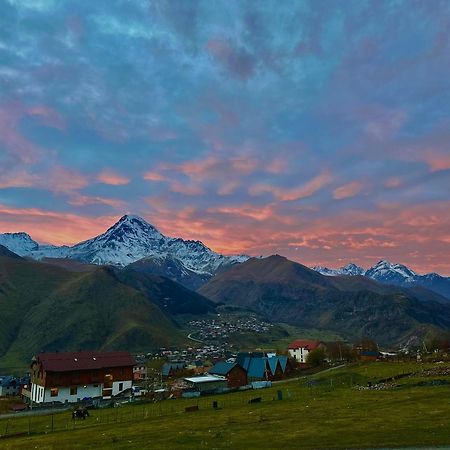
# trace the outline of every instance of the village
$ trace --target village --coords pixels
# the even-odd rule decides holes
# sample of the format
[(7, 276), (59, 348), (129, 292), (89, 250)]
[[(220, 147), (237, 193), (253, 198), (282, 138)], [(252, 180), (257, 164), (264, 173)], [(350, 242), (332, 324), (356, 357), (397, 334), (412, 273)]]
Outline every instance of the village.
[[(281, 353), (263, 351), (233, 352), (223, 346), (205, 344), (180, 350), (163, 348), (154, 353), (135, 355), (123, 351), (109, 352), (91, 351), (39, 353), (32, 360), (29, 372), (21, 377), (9, 375), (0, 376), (0, 397), (17, 400), (8, 409), (16, 412), (44, 408), (68, 408), (74, 405), (90, 408), (113, 406), (121, 402), (140, 401), (154, 401), (166, 399), (189, 398), (235, 391), (267, 388), (279, 381), (302, 376), (324, 368), (342, 364), (351, 360), (374, 361), (380, 358), (395, 358), (397, 353), (380, 353), (373, 341), (364, 341), (354, 348), (344, 342), (324, 342), (317, 340), (299, 339), (294, 341)], [(201, 336), (205, 339), (212, 336), (209, 331), (218, 329), (215, 320), (192, 323), (201, 329)], [(250, 326), (262, 326), (251, 319)]]

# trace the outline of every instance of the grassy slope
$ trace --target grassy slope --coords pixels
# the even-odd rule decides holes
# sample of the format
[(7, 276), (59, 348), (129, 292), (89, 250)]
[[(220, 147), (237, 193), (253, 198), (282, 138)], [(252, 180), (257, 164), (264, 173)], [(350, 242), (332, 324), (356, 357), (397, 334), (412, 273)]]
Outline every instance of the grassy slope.
[(23, 368), (33, 354), (42, 350), (81, 349), (116, 349), (149, 350), (159, 346), (172, 345), (185, 341), (181, 332), (167, 315), (140, 292), (121, 283), (110, 269), (102, 268), (89, 272), (70, 272), (61, 268), (39, 263), (0, 258), (0, 306), (2, 313), (2, 327), (0, 327), (0, 366), (4, 372)]
[[(450, 405), (448, 401), (448, 386), (420, 387), (415, 385), (421, 378), (404, 378), (398, 381), (403, 386), (394, 390), (376, 391), (358, 391), (350, 387), (350, 381), (363, 383), (421, 369), (418, 364), (386, 363), (368, 363), (313, 376), (319, 383), (310, 388), (304, 380), (289, 382), (270, 389), (202, 398), (199, 403), (200, 412), (187, 414), (183, 412), (185, 406), (195, 404), (197, 400), (183, 400), (165, 401), (158, 405), (134, 405), (112, 410), (93, 411), (92, 416), (85, 422), (72, 423), (67, 412), (54, 415), (54, 430), (60, 430), (49, 434), (52, 417), (19, 418), (9, 421), (8, 434), (27, 433), (29, 429), (37, 434), (0, 440), (0, 447), (7, 449), (33, 448), (48, 449), (81, 448), (148, 448), (169, 449), (234, 448), (238, 449), (257, 448), (271, 449), (280, 448), (348, 448), (445, 445), (450, 443)], [(263, 396), (262, 404), (248, 404), (248, 399), (257, 396)], [(274, 401), (277, 389), (282, 389), (285, 400)], [(216, 411), (210, 407), (215, 398), (223, 409)], [(7, 420), (0, 420), (0, 434), (4, 434)]]

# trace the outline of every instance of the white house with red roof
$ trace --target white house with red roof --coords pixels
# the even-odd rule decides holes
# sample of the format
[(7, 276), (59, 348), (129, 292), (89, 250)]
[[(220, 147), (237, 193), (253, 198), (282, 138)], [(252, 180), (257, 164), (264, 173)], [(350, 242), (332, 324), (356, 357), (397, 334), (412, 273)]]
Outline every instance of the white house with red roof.
[(323, 342), (316, 340), (304, 340), (301, 339), (293, 341), (289, 346), (288, 349), (290, 356), (295, 358), (298, 362), (302, 363), (306, 363), (309, 352), (318, 348), (324, 348)]
[(32, 403), (65, 402), (71, 403), (89, 399), (111, 399), (131, 391), (135, 361), (129, 352), (103, 352), (83, 351), (78, 352), (42, 353), (33, 358), (31, 366), (31, 399)]

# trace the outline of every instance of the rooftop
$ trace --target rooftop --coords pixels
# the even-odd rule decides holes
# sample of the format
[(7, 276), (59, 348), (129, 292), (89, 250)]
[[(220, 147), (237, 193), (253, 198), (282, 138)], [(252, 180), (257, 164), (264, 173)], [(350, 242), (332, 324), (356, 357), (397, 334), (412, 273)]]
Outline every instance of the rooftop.
[(36, 356), (36, 361), (42, 364), (44, 370), (54, 372), (60, 372), (78, 370), (83, 370), (133, 366), (136, 362), (129, 352), (118, 351), (114, 352), (83, 351), (81, 352), (41, 353)]

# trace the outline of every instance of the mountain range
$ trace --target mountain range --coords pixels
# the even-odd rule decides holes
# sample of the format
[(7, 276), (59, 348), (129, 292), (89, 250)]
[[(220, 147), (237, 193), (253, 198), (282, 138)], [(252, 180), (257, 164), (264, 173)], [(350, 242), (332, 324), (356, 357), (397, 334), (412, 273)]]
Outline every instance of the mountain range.
[(313, 270), (278, 255), (262, 258), (250, 258), (246, 256), (225, 256), (214, 252), (201, 242), (166, 237), (153, 226), (137, 216), (126, 215), (105, 232), (96, 237), (72, 246), (41, 245), (25, 233), (0, 233), (0, 309), (2, 316), (0, 331), (0, 367), (11, 367), (40, 350), (115, 349), (122, 348), (137, 351), (184, 343), (187, 335), (177, 320), (180, 315), (199, 316), (216, 312), (217, 305), (228, 305), (241, 310), (255, 312), (269, 321), (289, 323), (306, 329), (311, 328), (334, 331), (350, 339), (364, 336), (373, 338), (383, 345), (410, 344), (450, 328), (450, 310), (449, 279), (436, 274), (419, 275), (405, 266), (382, 261), (367, 270), (352, 264), (336, 270), (317, 267)]
[(105, 232), (95, 237), (72, 246), (64, 246), (42, 245), (35, 241), (25, 232), (0, 234), (0, 244), (17, 254), (39, 260), (44, 258), (73, 259), (86, 263), (122, 267), (140, 261), (135, 267), (139, 271), (164, 275), (189, 287), (195, 289), (220, 270), (247, 260), (249, 256), (224, 256), (213, 251), (199, 241), (168, 237), (159, 232), (155, 227), (138, 216), (130, 215), (125, 215)]
[(411, 269), (404, 265), (400, 264), (395, 264), (385, 260), (378, 261), (378, 263), (366, 270), (358, 265), (351, 263), (338, 269), (331, 269), (321, 266), (312, 267), (312, 269), (326, 276), (340, 276), (344, 275), (351, 276), (356, 276), (361, 275), (373, 279), (382, 283), (407, 287), (420, 286), (431, 290), (449, 299), (450, 299), (450, 277), (444, 277), (436, 273), (429, 273), (424, 275), (420, 275), (416, 273)]
[(365, 276), (324, 276), (313, 270), (277, 255), (268, 258), (258, 259), (254, 258), (217, 275), (200, 288), (198, 292), (214, 301), (247, 308), (252, 310), (271, 320), (289, 323), (303, 327), (312, 327), (338, 331), (351, 338), (358, 336), (370, 337), (385, 345), (419, 339), (430, 332), (450, 328), (450, 304), (439, 295), (421, 288), (410, 289), (382, 284)]

